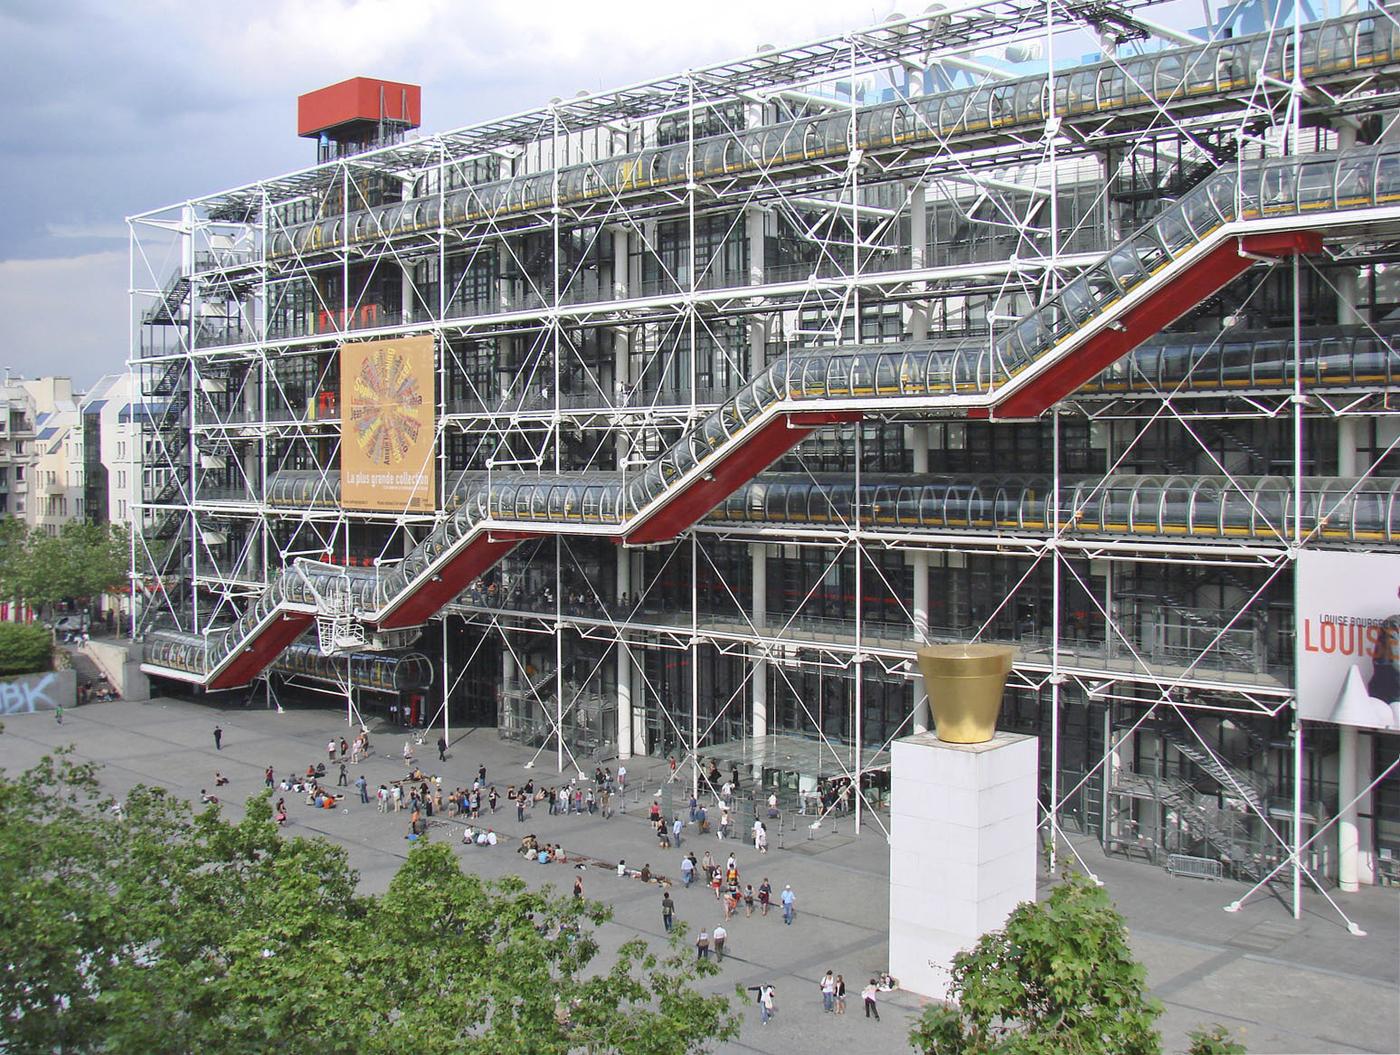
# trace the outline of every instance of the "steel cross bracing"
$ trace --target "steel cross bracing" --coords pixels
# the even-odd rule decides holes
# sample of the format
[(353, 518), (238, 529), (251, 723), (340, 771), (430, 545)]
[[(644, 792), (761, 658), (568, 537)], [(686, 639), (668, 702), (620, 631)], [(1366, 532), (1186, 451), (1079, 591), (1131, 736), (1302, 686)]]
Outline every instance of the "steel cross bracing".
[[(426, 169), (439, 163), (439, 153), (470, 159), (514, 151), (538, 138), (540, 129), (551, 125), (556, 115), (583, 129), (606, 127), (622, 122), (639, 122), (687, 109), (692, 84), (702, 84), (715, 94), (739, 98), (770, 90), (826, 82), (848, 72), (852, 43), (881, 64), (913, 64), (924, 68), (941, 53), (959, 53), (1044, 29), (1052, 13), (1063, 20), (1065, 8), (1033, 0), (991, 0), (987, 2), (947, 4), (938, 12), (889, 21), (859, 32), (831, 37), (794, 47), (762, 51), (750, 57), (691, 70), (685, 74), (573, 98), (491, 121), (355, 155), (354, 164), (394, 173)], [(335, 163), (327, 164), (213, 195), (204, 199), (223, 216), (259, 207), (266, 192), (274, 202), (313, 193), (323, 188)], [(1124, 0), (1104, 7), (1126, 13), (1160, 4), (1163, 0)]]
[[(952, 63), (895, 48), (885, 34), (844, 36), (825, 55), (785, 52), (789, 73), (735, 63), (732, 82), (695, 70), (649, 96), (624, 93), (571, 101), (477, 129), (387, 149), (210, 200), (223, 224), (247, 201), (246, 236), (263, 244), (250, 273), (238, 259), (198, 270), (187, 310), (209, 298), (258, 336), (217, 346), (188, 325), (164, 362), (256, 363), (236, 389), (264, 404), (282, 385), (273, 365), (299, 354), (317, 355), (346, 335), (434, 332), (441, 348), (442, 441), (464, 444), (468, 466), (490, 477), (582, 467), (632, 475), (772, 358), (796, 346), (852, 340), (883, 315), (907, 337), (924, 315), (965, 301), (985, 304), (984, 344), (1087, 267), (1114, 241), (1113, 223), (1137, 224), (1110, 195), (1111, 178), (1174, 141), (1190, 165), (1331, 146), (1331, 137), (1306, 146), (1296, 135), (1305, 110), (1310, 123), (1357, 121), (1394, 106), (1394, 80), (1384, 73), (1334, 86), (1323, 76), (1257, 82), (1203, 101), (1182, 97), (1116, 115), (1062, 116), (1052, 128), (1024, 128), (988, 146), (940, 132), (924, 150), (850, 151), (808, 166), (760, 161), (740, 177), (704, 178), (693, 149), (677, 185), (563, 204), (556, 172), (545, 203), (526, 215), (492, 215), (474, 229), (448, 223), (446, 175), (492, 152), (503, 175), (525, 163), (547, 170), (565, 147), (600, 172), (607, 152), (583, 148), (587, 134), (609, 120), (631, 130), (607, 148), (624, 153), (653, 143), (662, 116), (677, 118), (682, 140), (698, 143), (697, 126), (741, 131), (729, 102), (801, 119), (823, 82), (894, 62), (947, 76)], [(791, 694), (839, 770), (858, 778), (909, 719), (855, 749), (803, 698), (797, 672), (816, 669), (854, 682), (858, 712), (864, 671), (905, 678), (911, 636), (885, 639), (878, 619), (810, 631), (801, 624), (815, 597), (785, 608), (775, 623), (753, 620), (739, 598), (723, 620), (700, 608), (694, 564), (735, 596), (731, 549), (761, 541), (821, 549), (828, 570), (846, 561), (875, 592), (892, 596), (917, 639), (923, 623), (880, 553), (912, 560), (984, 560), (1014, 552), (1022, 575), (981, 616), (985, 630), (1049, 566), (1059, 589), (1083, 592), (1120, 660), (1075, 654), (1056, 608), (1042, 663), (1033, 649), (1015, 675), (1019, 693), (1048, 695), (1051, 726), (1069, 698), (1122, 708), (1179, 709), (1187, 724), (1220, 713), (1275, 715), (1290, 704), (1288, 681), (1239, 683), (1212, 671), (1212, 658), (1232, 648), (1255, 592), (1286, 576), (1300, 547), (1332, 543), (1260, 503), (1246, 466), (1254, 448), (1220, 451), (1216, 430), (1251, 419), (1267, 427), (1388, 414), (1390, 376), (1316, 388), (1301, 405), (1283, 377), (1251, 375), (1249, 386), (1200, 379), (1204, 364), (1181, 375), (1136, 374), (1126, 390), (1111, 373), (1081, 389), (1054, 416), (1055, 443), (1083, 415), (1111, 435), (1100, 489), (1071, 489), (1057, 464), (1049, 486), (1063, 521), (1106, 500), (1116, 465), (1138, 474), (1158, 434), (1178, 435), (1197, 452), (1195, 473), (1221, 478), (1223, 492), (1267, 528), (1268, 537), (1200, 542), (1131, 534), (1082, 537), (1067, 529), (919, 530), (873, 524), (865, 490), (837, 523), (703, 521), (669, 553), (692, 555), (688, 613), (619, 612), (588, 540), (559, 538), (528, 561), (554, 580), (554, 610), (534, 613), (458, 600), (449, 611), (480, 622), (510, 653), (519, 634), (562, 656), (567, 632), (604, 651), (578, 654), (591, 684), (602, 678), (609, 645), (635, 667), (649, 712), (669, 692), (645, 658), (660, 648), (696, 664), (708, 651), (745, 662), (706, 714), (659, 708), (660, 725), (696, 766), (707, 738), (751, 703), (759, 670)], [(226, 591), (245, 584), (260, 549), (266, 574), (296, 553), (351, 555), (347, 526), (380, 519), (320, 507), (291, 512), (260, 493), (237, 513), (258, 520), (259, 541), (221, 557), (192, 524), (230, 511), (195, 492), (188, 503), (196, 580)], [(1250, 590), (1220, 604), (1210, 623), (1180, 627), (1194, 645), (1174, 667), (1148, 655), (1100, 583), (1100, 568), (1115, 582), (1151, 570), (1212, 569)], [(266, 241), (297, 228), (269, 205), (306, 194), (345, 221), (367, 205), (373, 178), (423, 179), (431, 209), (424, 228), (400, 234), (376, 220), (377, 242), (271, 258)], [(197, 434), (255, 451), (258, 472), (237, 471), (241, 484), (267, 486), (296, 461), (287, 443), (302, 443), (323, 491), (331, 488), (330, 461), (309, 452), (334, 444), (335, 423), (275, 419), (259, 406), (247, 434), (222, 410), (203, 420)], [(909, 245), (906, 224), (936, 204), (959, 212), (968, 234), (1005, 232), (1016, 257), (937, 264), (930, 243)], [(724, 246), (751, 233), (756, 214), (810, 248), (797, 275), (725, 259)], [(405, 306), (397, 317), (366, 317), (367, 287), (325, 292), (316, 275), (349, 276), (356, 266), (402, 270)], [(1327, 285), (1339, 270), (1396, 259), (1390, 235), (1373, 227), (1298, 267)], [(572, 753), (570, 716), (590, 698), (584, 680), (566, 687), (561, 670), (543, 712), (560, 760)], [(997, 40), (1055, 39), (1081, 23), (1057, 9), (1052, 27), (1030, 5), (995, 31)], [(272, 332), (271, 316), (295, 296), (308, 296), (327, 322), (324, 332)], [(1262, 268), (1224, 296), (1243, 316), (1286, 267)], [(1380, 468), (1392, 445), (1384, 441), (1327, 500), (1337, 508)], [(1057, 220), (1057, 186), (1098, 182), (1079, 220)], [(478, 342), (509, 350), (509, 378), (473, 372)], [(561, 581), (581, 575), (602, 616), (567, 611)], [(697, 350), (704, 341), (730, 374), (712, 395), (700, 383)], [(490, 295), (474, 315), (448, 312), (488, 263)], [(824, 485), (831, 470), (802, 447), (787, 465), (808, 486)], [(890, 403), (866, 419), (925, 427), (927, 408)], [(281, 553), (271, 525), (292, 520), (322, 540)], [(380, 546), (381, 559), (412, 546), (433, 521), (422, 517)], [(1063, 804), (1084, 790), (1058, 779), (1046, 826), (1061, 831)], [(139, 286), (159, 306), (171, 278), (157, 265)], [(622, 273), (610, 267), (608, 242), (622, 237), (631, 259)], [(662, 232), (676, 221), (687, 233), (678, 257)], [(970, 89), (1000, 81), (994, 73), (958, 74)], [(942, 57), (976, 60), (976, 53), (947, 40)], [(194, 590), (199, 626), (209, 626), (210, 601)], [(699, 247), (695, 232), (716, 223), (715, 249)], [(193, 442), (183, 451), (193, 488), (199, 467)], [(1115, 50), (1107, 64), (1131, 77), (1130, 57)], [(1297, 460), (1287, 467), (1299, 490), (1312, 484)], [(445, 396), (452, 376), (466, 376), (463, 398)], [(855, 100), (827, 100), (826, 110), (858, 112)], [(1233, 134), (1240, 153), (1221, 157), (1218, 144)], [(1394, 358), (1389, 334), (1375, 333), (1383, 358)], [(1294, 27), (1276, 24), (1269, 33), (1281, 47)], [(1058, 56), (1047, 64), (1051, 77), (1068, 68)], [(189, 240), (214, 224), (191, 221)], [(443, 494), (456, 474), (443, 463)], [(218, 610), (239, 611), (233, 592)], [(657, 376), (683, 379), (669, 390)]]

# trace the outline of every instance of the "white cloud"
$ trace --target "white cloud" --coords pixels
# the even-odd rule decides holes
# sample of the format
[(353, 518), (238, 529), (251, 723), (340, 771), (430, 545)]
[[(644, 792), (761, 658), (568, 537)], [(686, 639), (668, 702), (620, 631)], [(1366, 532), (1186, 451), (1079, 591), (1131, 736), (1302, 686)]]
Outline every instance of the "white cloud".
[(61, 258), (0, 261), (0, 317), (6, 321), (0, 365), (29, 377), (55, 375), (72, 377), (76, 385), (84, 388), (103, 374), (121, 371), (128, 353), (128, 253), (124, 250)]

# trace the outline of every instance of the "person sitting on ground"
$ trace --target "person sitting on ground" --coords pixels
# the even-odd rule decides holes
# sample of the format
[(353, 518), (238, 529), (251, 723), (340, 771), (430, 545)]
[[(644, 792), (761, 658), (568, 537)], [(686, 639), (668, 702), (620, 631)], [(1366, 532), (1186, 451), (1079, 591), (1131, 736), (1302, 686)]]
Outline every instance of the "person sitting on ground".
[(462, 838), (462, 842), (466, 845), (474, 845), (477, 830), (469, 825), (464, 827)]
[(538, 843), (535, 834), (529, 834), (523, 838), (518, 852), (523, 855), (532, 856), (538, 851)]
[(322, 778), (326, 775), (326, 768), (324, 763), (318, 762), (315, 767), (314, 775), (317, 779)]
[(619, 860), (616, 869), (617, 877), (626, 877), (628, 873), (628, 870), (625, 863), (625, 860)]
[(642, 882), (647, 883), (651, 881), (652, 876), (649, 863), (643, 865), (643, 867), (637, 876)]
[(219, 801), (217, 797), (209, 796), (205, 789), (201, 789), (200, 795), (202, 804), (218, 804)]
[(229, 782), (229, 778), (224, 777), (219, 771), (216, 771), (215, 776), (215, 781), (216, 787), (227, 785)]
[(536, 855), (537, 862), (543, 864), (548, 864), (551, 859), (550, 849), (548, 843), (545, 846), (539, 849)]
[(308, 781), (312, 779), (316, 776), (316, 770), (314, 765), (309, 764), (306, 770), (305, 779)]

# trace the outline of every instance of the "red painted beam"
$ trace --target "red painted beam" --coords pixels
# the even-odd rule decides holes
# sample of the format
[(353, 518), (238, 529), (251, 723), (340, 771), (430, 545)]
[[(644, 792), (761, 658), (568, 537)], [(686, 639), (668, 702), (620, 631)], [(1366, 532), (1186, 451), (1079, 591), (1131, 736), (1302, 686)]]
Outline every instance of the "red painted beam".
[(411, 593), (378, 624), (382, 630), (420, 625), (442, 608), (478, 577), (525, 539), (539, 536), (531, 533), (513, 532), (495, 532), (483, 534), (470, 542), (436, 572), (419, 583)]
[(280, 655), (283, 650), (299, 637), (314, 620), (314, 616), (303, 613), (285, 613), (275, 619), (235, 657), (225, 669), (208, 683), (208, 690), (230, 689), (248, 684)]
[(1280, 232), (1229, 239), (1161, 287), (1120, 318), (1120, 328), (1105, 328), (989, 411), (968, 416), (1001, 419), (1032, 419), (1085, 383), (1247, 270), (1258, 256), (1278, 257), (1319, 252), (1322, 246), (1321, 235), (1314, 232)]
[(864, 416), (858, 411), (822, 412), (818, 411), (779, 415), (752, 435), (740, 448), (720, 461), (706, 478), (698, 479), (684, 490), (677, 493), (652, 517), (625, 537), (626, 543), (643, 544), (670, 540), (697, 521), (740, 487), (765, 469), (814, 430), (825, 425), (858, 421)]

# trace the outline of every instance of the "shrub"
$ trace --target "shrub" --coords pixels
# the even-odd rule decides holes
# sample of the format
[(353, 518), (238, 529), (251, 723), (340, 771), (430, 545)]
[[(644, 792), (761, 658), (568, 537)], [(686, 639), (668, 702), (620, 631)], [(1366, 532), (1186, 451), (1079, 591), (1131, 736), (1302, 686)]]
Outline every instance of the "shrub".
[(40, 625), (5, 622), (0, 622), (0, 676), (16, 676), (48, 670), (51, 666), (52, 636), (48, 630)]

